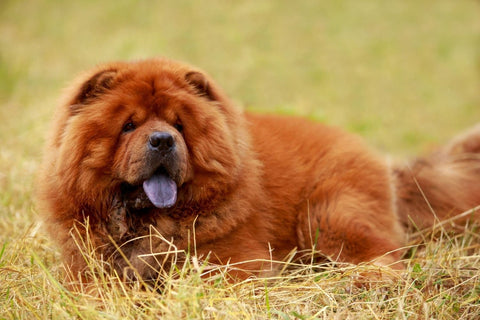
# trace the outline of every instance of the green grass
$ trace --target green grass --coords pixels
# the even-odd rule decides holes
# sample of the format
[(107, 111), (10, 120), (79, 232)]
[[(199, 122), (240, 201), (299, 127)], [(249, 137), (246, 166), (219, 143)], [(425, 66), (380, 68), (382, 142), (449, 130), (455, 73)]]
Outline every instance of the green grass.
[(133, 288), (98, 286), (96, 294), (72, 294), (63, 288), (59, 253), (38, 224), (33, 191), (33, 183), (50, 117), (61, 90), (76, 73), (104, 61), (162, 55), (190, 62), (208, 71), (238, 103), (251, 110), (299, 115), (347, 128), (362, 135), (373, 145), (386, 152), (402, 157), (430, 148), (480, 120), (480, 83), (479, 79), (480, 33), (479, 2), (466, 0), (346, 1), (143, 1), (124, 0), (104, 1), (2, 0), (0, 7), (0, 319), (72, 319), (147, 319), (157, 316), (167, 319), (189, 318), (304, 319), (379, 319), (401, 318), (472, 319), (480, 316), (480, 241), (477, 228), (469, 227), (463, 235), (425, 234), (415, 240), (407, 275), (394, 283), (379, 283), (371, 288), (352, 287), (351, 282), (362, 269), (347, 266), (337, 269), (298, 265), (279, 279), (254, 280), (238, 284), (201, 282), (195, 270), (178, 279), (171, 279), (162, 295)]

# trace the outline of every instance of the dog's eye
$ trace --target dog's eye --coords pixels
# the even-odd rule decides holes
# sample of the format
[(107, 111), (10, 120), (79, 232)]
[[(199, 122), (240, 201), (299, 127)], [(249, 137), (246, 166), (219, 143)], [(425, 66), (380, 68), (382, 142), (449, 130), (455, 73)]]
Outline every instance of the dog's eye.
[(174, 124), (174, 128), (179, 132), (182, 133), (183, 131), (183, 125), (179, 123), (175, 123), (177, 124)]
[(122, 132), (125, 133), (130, 132), (136, 129), (136, 128), (135, 124), (131, 121), (128, 121), (123, 127)]

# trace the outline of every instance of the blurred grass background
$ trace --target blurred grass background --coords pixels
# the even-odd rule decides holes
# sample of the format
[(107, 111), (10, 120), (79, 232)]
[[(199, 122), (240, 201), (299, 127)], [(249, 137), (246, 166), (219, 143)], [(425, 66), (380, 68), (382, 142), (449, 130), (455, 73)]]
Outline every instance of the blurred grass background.
[[(100, 62), (121, 59), (134, 59), (160, 55), (187, 61), (206, 70), (240, 103), (248, 108), (304, 115), (329, 123), (346, 127), (360, 133), (379, 147), (392, 152), (418, 151), (424, 143), (440, 141), (480, 118), (479, 43), (480, 25), (478, 1), (420, 1), (416, 0), (398, 1), (299, 1), (294, 4), (290, 1), (145, 1), (122, 0), (97, 2), (87, 0), (71, 2), (44, 0), (13, 1), (3, 0), (0, 5), (0, 96), (3, 124), (1, 134), (10, 143), (31, 144), (36, 137), (41, 137), (60, 90), (76, 73)], [(24, 151), (35, 156), (37, 140)]]
[(381, 0), (299, 1), (273, 0), (254, 1), (122, 0), (108, 1), (0, 0), (0, 285), (16, 275), (1, 270), (29, 270), (34, 263), (31, 252), (37, 252), (51, 269), (58, 264), (57, 253), (45, 237), (37, 235), (32, 187), (44, 139), (54, 107), (62, 89), (75, 74), (98, 63), (111, 60), (136, 59), (159, 55), (186, 61), (202, 68), (212, 75), (238, 103), (250, 110), (306, 116), (329, 124), (338, 125), (360, 134), (380, 150), (400, 156), (410, 155), (440, 143), (457, 132), (480, 121), (480, 3), (472, 0), (420, 0), (386, 1)]

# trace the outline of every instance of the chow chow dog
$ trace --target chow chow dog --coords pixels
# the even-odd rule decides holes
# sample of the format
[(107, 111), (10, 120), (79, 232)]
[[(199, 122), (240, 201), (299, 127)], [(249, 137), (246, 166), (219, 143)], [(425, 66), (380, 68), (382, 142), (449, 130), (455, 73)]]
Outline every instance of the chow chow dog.
[[(275, 272), (274, 261), (299, 258), (305, 250), (334, 261), (358, 264), (364, 262), (400, 269), (407, 230), (427, 228), (442, 220), (453, 217), (480, 204), (480, 127), (473, 128), (432, 154), (403, 165), (391, 163), (368, 147), (356, 136), (335, 128), (303, 119), (245, 112), (235, 105), (205, 72), (186, 64), (162, 58), (138, 61), (110, 63), (96, 67), (80, 76), (68, 90), (56, 113), (40, 173), (38, 193), (47, 228), (62, 250), (65, 263), (75, 277), (86, 283), (90, 278), (84, 251), (78, 243), (87, 243), (95, 258), (127, 278), (156, 279), (167, 267), (184, 259), (189, 253), (214, 265), (230, 266), (228, 274), (235, 280)], [(476, 213), (465, 217), (479, 220)]]

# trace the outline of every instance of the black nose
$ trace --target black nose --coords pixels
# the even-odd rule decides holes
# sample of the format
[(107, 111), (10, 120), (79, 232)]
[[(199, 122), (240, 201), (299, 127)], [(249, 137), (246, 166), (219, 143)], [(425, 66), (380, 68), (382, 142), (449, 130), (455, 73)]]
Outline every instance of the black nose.
[(166, 152), (171, 151), (175, 144), (174, 138), (170, 133), (166, 132), (155, 132), (150, 135), (148, 142), (148, 147), (153, 150), (157, 151)]

